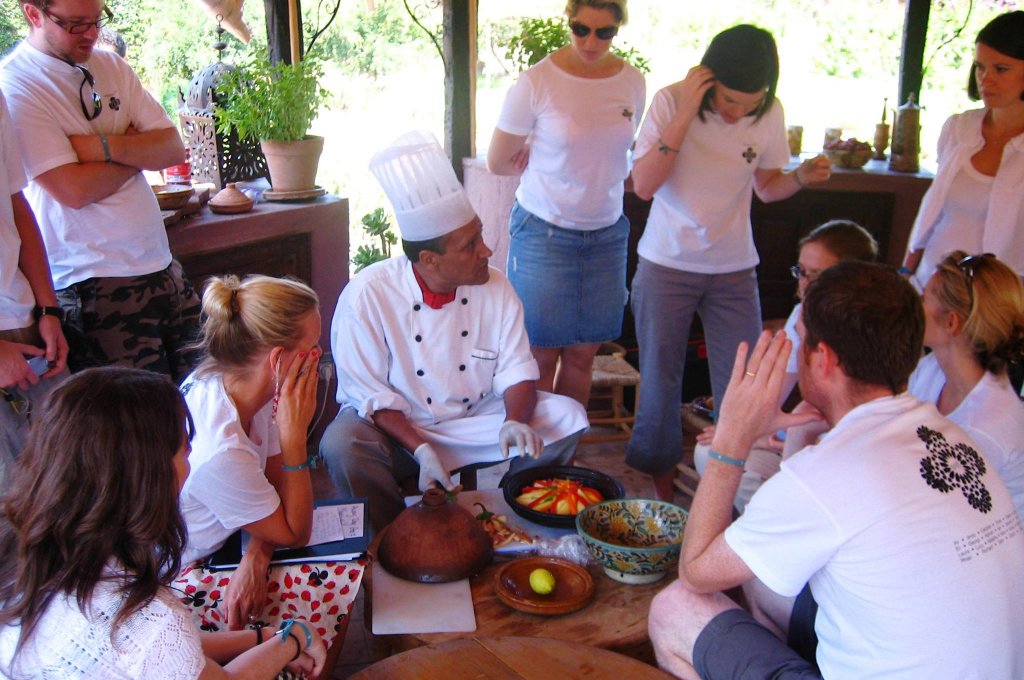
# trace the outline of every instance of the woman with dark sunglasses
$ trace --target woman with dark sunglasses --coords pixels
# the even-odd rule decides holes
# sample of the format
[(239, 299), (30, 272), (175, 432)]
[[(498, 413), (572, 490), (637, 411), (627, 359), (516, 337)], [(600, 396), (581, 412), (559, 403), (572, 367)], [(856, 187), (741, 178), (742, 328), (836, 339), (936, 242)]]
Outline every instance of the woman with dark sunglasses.
[(612, 40), (627, 19), (626, 0), (569, 0), (566, 7), (571, 41), (522, 74), (507, 96), (488, 150), (488, 168), (496, 174), (522, 176), (511, 213), (507, 276), (523, 302), (530, 345), (540, 369), (538, 389), (572, 397), (586, 406), (590, 393), (592, 362), (600, 343), (619, 337), (627, 295), (625, 266), (630, 223), (623, 214), (624, 181), (628, 174), (628, 153), (645, 104), (645, 84), (641, 72), (610, 52)]
[(1010, 491), (1019, 514), (1024, 518), (1024, 405), (1011, 386), (1007, 372), (1008, 364), (1024, 361), (1024, 287), (1017, 273), (991, 254), (969, 256), (963, 251), (953, 251), (942, 260), (924, 288), (923, 301), (926, 322), (924, 344), (933, 351), (923, 358), (909, 380), (909, 391), (920, 399), (935, 403), (939, 411), (966, 431), (1003, 479)]
[(750, 25), (738, 25), (716, 34), (700, 62), (682, 80), (657, 92), (638, 136), (632, 177), (637, 195), (654, 200), (643, 236), (638, 246), (639, 262), (632, 289), (632, 304), (640, 350), (642, 385), (635, 428), (628, 448), (627, 463), (652, 476), (657, 497), (670, 501), (674, 495), (673, 478), (682, 453), (682, 434), (679, 422), (684, 365), (693, 314), (701, 316), (708, 347), (714, 403), (721, 404), (737, 347), (743, 340), (754, 346), (762, 326), (755, 268), (759, 260), (753, 241), (750, 212), (753, 191), (765, 202), (787, 199), (806, 184), (828, 179), (831, 164), (823, 157), (806, 161), (793, 172), (782, 172), (790, 157), (781, 105), (774, 99), (780, 66), (775, 41), (769, 31)]
[(908, 244), (908, 252), (902, 272), (912, 276), (912, 282), (920, 289), (925, 285), (946, 253), (955, 248), (969, 252), (993, 252), (1020, 276), (1024, 276), (1024, 166), (1024, 11), (1018, 10), (1000, 15), (988, 23), (978, 34), (967, 90), (969, 99), (983, 102), (984, 107), (953, 115), (944, 124), (938, 143), (938, 167), (934, 181), (922, 201)]

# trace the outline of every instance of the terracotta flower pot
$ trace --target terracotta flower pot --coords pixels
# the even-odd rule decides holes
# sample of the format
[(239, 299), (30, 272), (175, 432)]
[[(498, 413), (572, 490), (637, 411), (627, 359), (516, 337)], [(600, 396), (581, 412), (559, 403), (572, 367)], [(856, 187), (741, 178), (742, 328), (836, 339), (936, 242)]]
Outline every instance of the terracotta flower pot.
[(447, 496), (443, 490), (435, 488), (425, 492), (420, 502), (404, 510), (382, 533), (378, 555), (379, 562), (391, 574), (407, 580), (438, 583), (459, 580), (482, 570), (494, 558), (491, 539), (478, 521), (469, 512)]
[(299, 141), (287, 142), (268, 140), (261, 141), (261, 147), (266, 158), (273, 191), (278, 192), (306, 191), (314, 188), (319, 160), (324, 146), (324, 138), (319, 136), (309, 136)]

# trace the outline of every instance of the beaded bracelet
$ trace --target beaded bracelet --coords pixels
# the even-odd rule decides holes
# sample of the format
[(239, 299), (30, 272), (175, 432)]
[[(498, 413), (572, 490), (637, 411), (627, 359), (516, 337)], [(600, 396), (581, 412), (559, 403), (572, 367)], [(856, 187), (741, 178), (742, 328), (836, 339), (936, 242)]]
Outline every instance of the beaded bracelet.
[(316, 453), (308, 456), (307, 460), (300, 464), (296, 465), (282, 465), (282, 469), (285, 471), (299, 471), (307, 468), (316, 469), (318, 468), (318, 463), (319, 459)]
[(709, 457), (720, 462), (733, 466), (741, 468), (745, 468), (745, 461), (733, 457), (718, 453), (712, 449), (709, 449)]
[(659, 137), (658, 140), (659, 145), (658, 147), (658, 151), (663, 152), (670, 152), (678, 154), (681, 150), (671, 147)]
[(294, 626), (301, 628), (305, 635), (305, 646), (300, 645), (300, 652), (310, 647), (312, 643), (312, 637), (311, 630), (305, 622), (293, 619), (288, 619), (283, 621), (279, 630), (276, 634), (282, 634), (282, 644), (284, 639), (291, 635)]

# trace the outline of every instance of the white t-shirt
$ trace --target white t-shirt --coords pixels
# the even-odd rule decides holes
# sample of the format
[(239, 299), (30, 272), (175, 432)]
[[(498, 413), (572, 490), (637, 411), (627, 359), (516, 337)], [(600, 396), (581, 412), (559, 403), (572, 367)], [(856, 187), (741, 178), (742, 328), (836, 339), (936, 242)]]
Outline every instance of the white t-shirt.
[(544, 220), (565, 228), (580, 230), (594, 230), (612, 225), (622, 214), (623, 183), (629, 172), (628, 153), (644, 108), (646, 93), (643, 75), (628, 63), (614, 76), (596, 79), (578, 77), (565, 72), (548, 57), (522, 73), (507, 95), (497, 123), (498, 129), (516, 136), (531, 135), (529, 161), (515, 196), (525, 209)]
[[(655, 194), (645, 229), (638, 246), (638, 254), (648, 261), (674, 269), (703, 274), (729, 273), (754, 267), (760, 262), (753, 241), (750, 217), (754, 172), (760, 169), (781, 169), (790, 161), (782, 105), (777, 99), (763, 118), (746, 117), (734, 124), (725, 123), (717, 113), (705, 112), (705, 121), (696, 116), (691, 123), (669, 175)], [(638, 135), (634, 157), (640, 158), (655, 149), (664, 128), (675, 114), (676, 104), (666, 87), (656, 94)]]
[(759, 489), (740, 518), (725, 531), (726, 542), (771, 590), (794, 597), (808, 581), (819, 609), (814, 626), (818, 636), (817, 660), (825, 678), (1020, 678), (1024, 672), (1024, 528), (1004, 484), (960, 428), (939, 414), (934, 405), (905, 394), (877, 399), (854, 408), (814, 446), (807, 447), (782, 463), (780, 471)]
[(79, 608), (75, 596), (56, 596), (44, 613), (32, 637), (22, 649), (13, 668), (9, 667), (20, 633), (20, 626), (0, 627), (0, 677), (9, 669), (18, 680), (80, 680), (84, 678), (111, 680), (186, 680), (199, 677), (205, 665), (199, 632), (188, 612), (169, 589), (161, 588), (154, 599), (120, 625), (111, 641), (112, 622), (123, 602), (123, 596), (116, 591), (114, 582), (104, 581), (96, 585), (86, 616)]
[(166, 268), (172, 259), (157, 200), (140, 170), (111, 196), (76, 210), (59, 203), (32, 180), (51, 169), (79, 161), (68, 139), (68, 135), (124, 134), (130, 125), (142, 132), (174, 127), (161, 106), (143, 87), (127, 63), (114, 53), (96, 49), (85, 65), (95, 78), (95, 91), (102, 96), (103, 110), (92, 122), (86, 120), (81, 109), (80, 88), (84, 76), (78, 68), (43, 53), (23, 40), (0, 64), (0, 85), (7, 100), (16, 129), (25, 170), (30, 182), (25, 193), (39, 223), (48, 252), (55, 287), (59, 290), (91, 277), (123, 277), (149, 274)]
[(983, 253), (983, 234), (994, 177), (985, 176), (976, 170), (970, 162), (961, 167), (948, 192), (941, 212), (931, 234), (928, 245), (923, 252), (922, 259), (917, 271), (925, 284), (947, 254), (955, 250), (962, 250), (970, 254)]
[(180, 494), (180, 505), (188, 530), (188, 543), (181, 563), (188, 564), (219, 549), (230, 535), (243, 526), (267, 517), (275, 511), (280, 503), (279, 495), (264, 474), (268, 457), (280, 454), (279, 431), (271, 419), (272, 407), (270, 402), (254, 415), (248, 436), (244, 431), (235, 406), (225, 390), (221, 376), (214, 374), (198, 377), (193, 372), (182, 385), (181, 389), (195, 425), (195, 434), (191, 443), (192, 449), (189, 459), (191, 471)]
[(29, 327), (32, 322), (31, 311), (36, 301), (28, 281), (20, 269), (19, 264), (21, 241), (14, 218), (11, 196), (24, 189), (26, 182), (14, 130), (4, 98), (0, 94), (0, 331)]
[[(1024, 405), (1014, 391), (1007, 377), (1001, 377), (987, 372), (961, 403), (947, 417), (966, 431), (1006, 483), (1019, 513), (1024, 519)], [(922, 358), (909, 381), (909, 393), (923, 401), (936, 403), (947, 380), (933, 352)]]

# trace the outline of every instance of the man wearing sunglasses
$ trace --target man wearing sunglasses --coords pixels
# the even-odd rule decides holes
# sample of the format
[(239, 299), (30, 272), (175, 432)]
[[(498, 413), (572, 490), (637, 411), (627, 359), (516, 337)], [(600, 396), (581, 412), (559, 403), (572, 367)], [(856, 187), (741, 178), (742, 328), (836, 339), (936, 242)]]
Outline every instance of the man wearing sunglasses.
[(22, 192), (27, 182), (4, 98), (0, 95), (0, 486), (7, 467), (19, 454), (29, 427), (33, 402), (39, 404), (64, 375), (68, 348), (61, 329), (60, 314), (51, 279), (44, 246), (34, 216)]
[(8, 102), (29, 182), (25, 195), (39, 220), (60, 305), (67, 313), (65, 328), (71, 348), (71, 370), (111, 363), (136, 366), (182, 378), (191, 370), (183, 348), (195, 338), (200, 303), (177, 262), (172, 259), (158, 204), (141, 171), (156, 170), (185, 161), (182, 139), (159, 103), (143, 87), (129, 65), (115, 54), (95, 49), (101, 28), (113, 18), (102, 0), (26, 0), (22, 6), (30, 33), (0, 65), (0, 86)]

